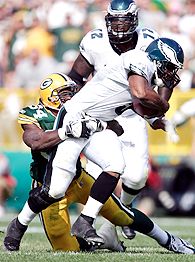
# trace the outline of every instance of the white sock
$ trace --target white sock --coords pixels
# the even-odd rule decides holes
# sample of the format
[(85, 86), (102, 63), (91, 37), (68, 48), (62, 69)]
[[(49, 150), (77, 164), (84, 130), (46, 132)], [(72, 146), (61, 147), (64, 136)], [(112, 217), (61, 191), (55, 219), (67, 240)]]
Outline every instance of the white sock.
[(120, 198), (121, 202), (125, 205), (130, 205), (135, 197), (137, 196), (135, 195), (131, 195), (123, 190), (121, 192), (121, 197)]
[(96, 200), (89, 196), (89, 197), (86, 204), (85, 205), (81, 213), (84, 215), (91, 217), (95, 219), (97, 216), (99, 212), (103, 205), (102, 203)]
[(29, 225), (30, 223), (34, 218), (37, 214), (33, 212), (30, 208), (28, 204), (28, 202), (26, 202), (21, 212), (19, 213), (18, 218), (19, 222), (24, 225)]
[(154, 227), (151, 232), (147, 234), (149, 236), (156, 240), (159, 244), (165, 245), (166, 244), (168, 240), (168, 236), (166, 232), (160, 228), (157, 224), (154, 223)]

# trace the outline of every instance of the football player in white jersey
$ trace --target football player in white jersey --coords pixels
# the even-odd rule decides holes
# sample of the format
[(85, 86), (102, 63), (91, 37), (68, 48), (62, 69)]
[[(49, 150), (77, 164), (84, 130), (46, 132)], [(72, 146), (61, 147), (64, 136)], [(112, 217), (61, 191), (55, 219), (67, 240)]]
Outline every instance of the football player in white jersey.
[[(162, 116), (167, 111), (169, 106), (167, 101), (159, 96), (152, 88), (156, 81), (167, 86), (173, 85), (180, 80), (176, 72), (182, 68), (184, 58), (182, 48), (173, 40), (165, 38), (160, 38), (155, 40), (147, 47), (146, 52), (139, 50), (132, 50), (121, 55), (119, 61), (115, 64), (111, 66), (107, 66), (101, 70), (70, 100), (64, 105), (66, 112), (72, 112), (82, 110), (91, 116), (106, 121), (108, 121), (116, 117), (117, 113), (122, 108), (128, 109), (128, 105), (133, 101), (136, 96), (144, 105), (156, 111), (156, 116)], [(106, 190), (111, 191), (115, 188), (117, 181), (112, 178), (116, 176), (111, 171), (112, 180), (104, 174), (108, 167), (102, 168), (105, 158), (101, 159), (97, 153), (89, 150), (93, 148), (97, 149), (100, 143), (105, 154), (108, 139), (103, 130), (102, 134), (103, 138), (97, 133), (93, 135), (93, 143), (91, 138), (90, 143), (83, 151), (86, 157), (98, 164), (104, 171), (100, 175), (94, 184), (88, 201), (83, 210), (81, 215), (72, 228), (74, 234), (80, 237), (86, 237), (89, 229), (91, 239), (94, 233), (94, 241), (99, 241), (94, 232), (90, 228), (101, 207), (100, 203), (104, 203), (106, 196)], [(113, 147), (114, 141), (110, 143), (110, 155), (116, 153)], [(115, 173), (123, 174), (112, 164), (109, 168), (115, 169)], [(120, 157), (117, 162), (121, 161)], [(101, 138), (99, 141), (97, 137)], [(146, 117), (147, 114), (142, 116)]]
[[(116, 61), (120, 59), (121, 54), (133, 49), (138, 49), (145, 50), (147, 47), (153, 40), (158, 38), (158, 34), (154, 30), (147, 28), (138, 28), (138, 10), (133, 0), (112, 0), (108, 7), (107, 14), (105, 18), (106, 22), (106, 27), (88, 32), (81, 42), (80, 47), (80, 53), (73, 66), (69, 76), (81, 86), (85, 83), (83, 79), (87, 79), (90, 74), (94, 74), (108, 64), (112, 64)], [(138, 194), (145, 185), (148, 175), (148, 140), (146, 122), (145, 120), (131, 110), (126, 110), (123, 114), (116, 118), (119, 122), (125, 132), (119, 137), (122, 143), (122, 148), (126, 166), (123, 174), (122, 175), (122, 183), (121, 200), (123, 204), (128, 205), (132, 202), (133, 198)], [(86, 167), (89, 172), (93, 174), (95, 173), (99, 175), (102, 170), (90, 161), (88, 161)], [(123, 236), (127, 238), (131, 239), (135, 236), (135, 232), (128, 227), (122, 227)], [(159, 93), (167, 100), (171, 97), (172, 89), (164, 87), (159, 90)], [(153, 128), (164, 128), (163, 122), (157, 118), (148, 120)]]

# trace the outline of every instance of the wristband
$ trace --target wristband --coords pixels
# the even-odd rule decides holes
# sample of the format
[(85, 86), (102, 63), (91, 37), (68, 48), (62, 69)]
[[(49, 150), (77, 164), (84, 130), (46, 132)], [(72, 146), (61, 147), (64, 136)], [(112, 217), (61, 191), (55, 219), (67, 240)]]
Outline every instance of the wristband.
[(151, 126), (156, 120), (161, 119), (165, 116), (161, 117), (157, 117), (149, 118), (144, 118)]

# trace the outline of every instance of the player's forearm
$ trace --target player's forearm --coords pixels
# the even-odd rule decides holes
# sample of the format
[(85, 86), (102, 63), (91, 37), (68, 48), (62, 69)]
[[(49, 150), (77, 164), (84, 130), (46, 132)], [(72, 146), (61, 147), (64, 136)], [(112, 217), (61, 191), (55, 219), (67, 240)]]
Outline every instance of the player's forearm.
[(171, 89), (164, 87), (159, 87), (158, 89), (158, 93), (161, 97), (162, 98), (166, 100), (166, 101), (170, 101), (169, 100), (173, 92), (173, 89)]
[(24, 133), (23, 138), (25, 144), (31, 148), (33, 150), (45, 150), (49, 149), (62, 141), (59, 136), (57, 130), (53, 130), (53, 131), (33, 132)]
[(155, 91), (151, 90), (148, 89), (145, 93), (142, 94), (138, 97), (141, 103), (145, 106), (155, 110), (162, 111), (162, 113), (166, 113), (169, 108), (169, 103), (164, 99), (159, 96)]
[(129, 86), (132, 97), (137, 99), (146, 107), (150, 107), (148, 108), (156, 110), (163, 113), (164, 114), (169, 108), (169, 105), (167, 101), (163, 98), (156, 92), (148, 86), (148, 82), (144, 77), (136, 75), (130, 75), (128, 80), (129, 82)]

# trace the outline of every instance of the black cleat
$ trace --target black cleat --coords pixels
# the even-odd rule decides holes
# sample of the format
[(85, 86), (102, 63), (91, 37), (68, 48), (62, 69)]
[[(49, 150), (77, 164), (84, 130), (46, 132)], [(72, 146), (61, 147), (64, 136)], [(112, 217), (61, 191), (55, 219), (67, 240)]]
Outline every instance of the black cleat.
[(135, 238), (136, 234), (136, 232), (128, 226), (122, 226), (122, 234), (124, 238), (131, 240), (134, 238)]
[(90, 243), (92, 243), (93, 246), (99, 246), (103, 244), (104, 244), (104, 240), (98, 235), (97, 235), (96, 231), (88, 221), (87, 221), (81, 216), (79, 216), (75, 222), (72, 227), (71, 233), (77, 237), (77, 238), (81, 238), (85, 240)]
[(93, 244), (89, 242), (82, 238), (78, 237), (76, 237), (76, 238), (78, 242), (80, 247), (80, 251), (85, 252), (91, 252), (96, 250), (97, 248), (98, 247), (91, 245)]
[(4, 248), (8, 251), (18, 251), (19, 249), (21, 240), (24, 234), (27, 229), (27, 226), (22, 225), (18, 220), (17, 218), (16, 218), (12, 220), (8, 226), (7, 229), (6, 235), (4, 239)]

